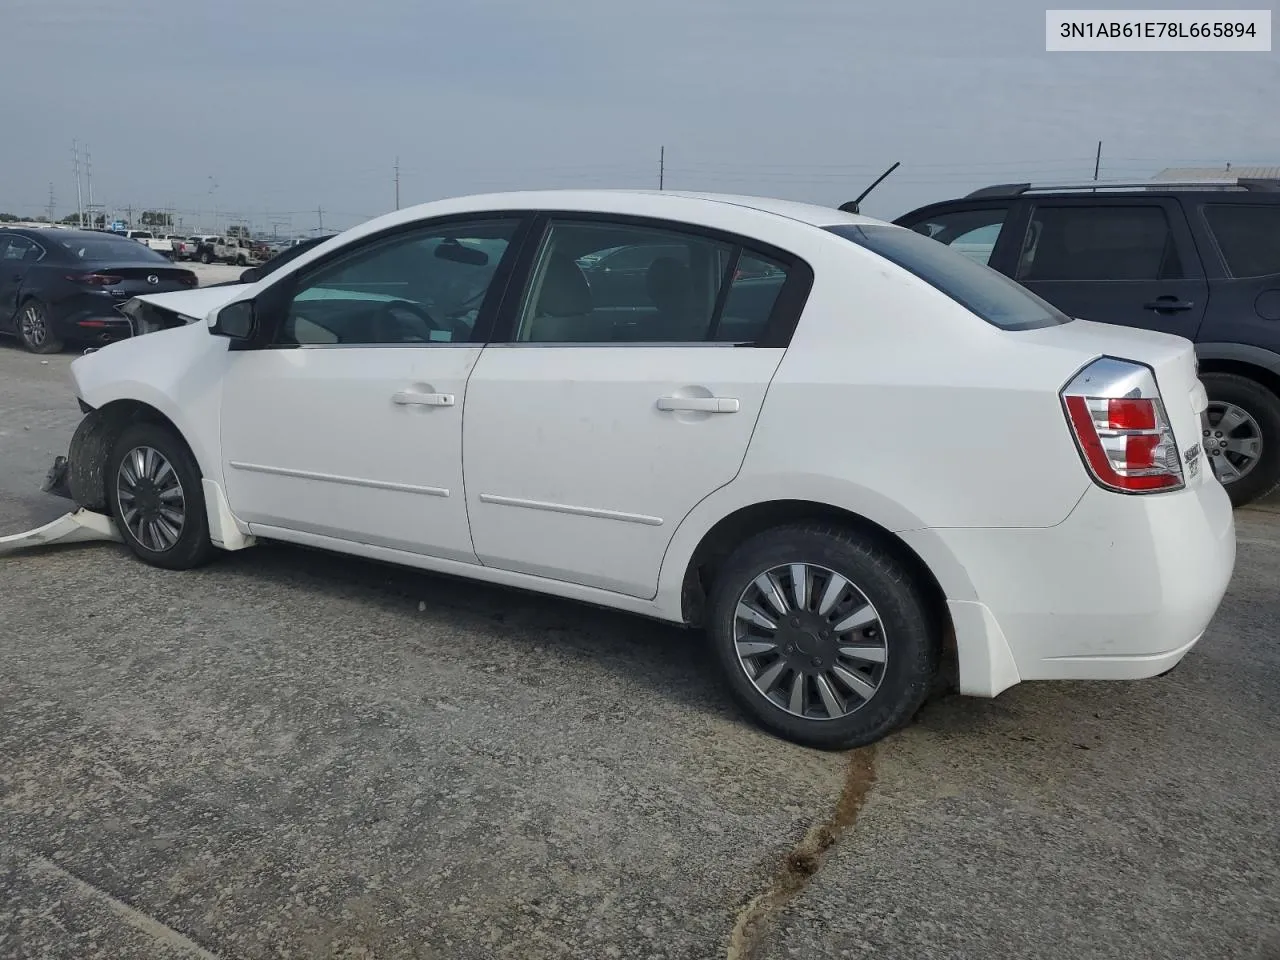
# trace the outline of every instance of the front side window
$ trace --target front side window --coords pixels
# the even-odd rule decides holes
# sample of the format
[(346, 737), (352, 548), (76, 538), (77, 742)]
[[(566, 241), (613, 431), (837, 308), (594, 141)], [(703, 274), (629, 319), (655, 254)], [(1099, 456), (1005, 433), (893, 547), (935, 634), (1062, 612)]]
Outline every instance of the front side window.
[(635, 343), (753, 342), (761, 337), (788, 271), (784, 265), (752, 254), (733, 242), (672, 229), (595, 221), (578, 222), (553, 220), (541, 245), (519, 318), (515, 339), (521, 342), (564, 343)]
[(843, 224), (826, 228), (831, 232), (860, 245), (894, 263), (928, 283), (987, 322), (1006, 330), (1032, 329), (1070, 322), (1070, 317), (1002, 274), (916, 232), (896, 226)]
[(519, 224), (513, 220), (487, 220), (430, 227), (377, 241), (305, 275), (299, 286), (275, 341), (282, 345), (314, 345), (423, 344), (471, 341), (475, 325), (497, 269)]
[(1186, 276), (1165, 209), (1155, 204), (1127, 206), (1038, 206), (1032, 213), (1016, 276), (1020, 281), (1146, 281), (1182, 279)]
[(1238, 204), (1209, 204), (1204, 207), (1203, 214), (1220, 250), (1232, 277), (1249, 278), (1280, 274), (1280, 204), (1256, 205)]
[(989, 264), (994, 249), (1003, 228), (1008, 211), (1002, 208), (944, 212), (913, 225), (909, 228), (947, 245), (978, 263)]

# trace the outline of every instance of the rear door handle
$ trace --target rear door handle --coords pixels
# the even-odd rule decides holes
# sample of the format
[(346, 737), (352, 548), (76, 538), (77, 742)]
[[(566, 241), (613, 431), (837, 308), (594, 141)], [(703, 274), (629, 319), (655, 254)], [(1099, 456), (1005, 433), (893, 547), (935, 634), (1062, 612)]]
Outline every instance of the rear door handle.
[(1144, 304), (1144, 309), (1156, 311), (1184, 311), (1192, 309), (1195, 302), (1180, 300), (1172, 296), (1158, 298), (1154, 301)]
[(398, 405), (451, 406), (455, 403), (454, 395), (441, 393), (424, 393), (413, 391), (400, 391), (392, 395), (393, 402)]
[(692, 411), (714, 413), (739, 413), (740, 405), (738, 398), (702, 397), (683, 397), (667, 396), (658, 398), (657, 404), (658, 410), (671, 411)]

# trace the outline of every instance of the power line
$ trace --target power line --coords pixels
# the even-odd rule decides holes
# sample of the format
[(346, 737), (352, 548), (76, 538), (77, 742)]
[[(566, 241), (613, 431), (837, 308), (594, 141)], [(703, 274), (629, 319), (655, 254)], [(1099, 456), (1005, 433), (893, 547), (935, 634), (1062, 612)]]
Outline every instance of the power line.
[(54, 184), (50, 181), (49, 188), (49, 194), (47, 211), (48, 221), (53, 224), (56, 210), (55, 199)]

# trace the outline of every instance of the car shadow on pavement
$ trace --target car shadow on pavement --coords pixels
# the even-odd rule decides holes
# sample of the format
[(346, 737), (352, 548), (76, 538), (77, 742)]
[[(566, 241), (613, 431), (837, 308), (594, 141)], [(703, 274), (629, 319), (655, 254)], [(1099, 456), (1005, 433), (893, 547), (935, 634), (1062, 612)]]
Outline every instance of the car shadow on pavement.
[(213, 567), (222, 575), (240, 576), (256, 584), (331, 598), (339, 594), (394, 615), (424, 618), (424, 623), (446, 619), (463, 632), (492, 636), (508, 650), (488, 650), (486, 657), (534, 655), (553, 644), (559, 653), (601, 662), (661, 695), (702, 711), (710, 710), (748, 726), (721, 685), (715, 664), (701, 632), (633, 615), (549, 596), (352, 557), (278, 543), (264, 543), (251, 550), (220, 556)]

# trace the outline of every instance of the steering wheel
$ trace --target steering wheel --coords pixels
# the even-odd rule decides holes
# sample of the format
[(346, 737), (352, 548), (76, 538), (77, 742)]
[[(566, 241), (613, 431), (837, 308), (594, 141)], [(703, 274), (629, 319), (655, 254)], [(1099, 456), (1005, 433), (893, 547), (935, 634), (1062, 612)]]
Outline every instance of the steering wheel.
[[(394, 300), (385, 302), (375, 311), (373, 319), (374, 331), (379, 343), (399, 343), (416, 339), (412, 334), (417, 331), (407, 331), (404, 319), (396, 314), (407, 313), (419, 319), (431, 331), (439, 331), (449, 329), (443, 326), (420, 305), (409, 300)], [(429, 340), (429, 335), (420, 339)]]

